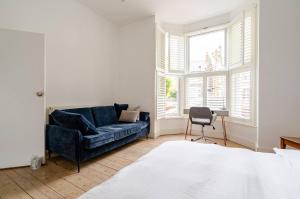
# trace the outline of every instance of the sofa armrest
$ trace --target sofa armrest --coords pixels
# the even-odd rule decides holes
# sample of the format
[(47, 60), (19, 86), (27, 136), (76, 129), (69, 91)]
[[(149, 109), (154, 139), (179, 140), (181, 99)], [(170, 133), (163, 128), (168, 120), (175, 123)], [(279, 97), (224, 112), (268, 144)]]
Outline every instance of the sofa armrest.
[(140, 120), (143, 121), (150, 122), (150, 113), (148, 112), (140, 112)]
[(80, 131), (78, 130), (64, 128), (56, 125), (47, 125), (46, 128), (46, 146), (48, 150), (64, 157), (70, 160), (76, 161), (76, 162), (80, 161), (80, 151), (81, 147), (82, 135)]

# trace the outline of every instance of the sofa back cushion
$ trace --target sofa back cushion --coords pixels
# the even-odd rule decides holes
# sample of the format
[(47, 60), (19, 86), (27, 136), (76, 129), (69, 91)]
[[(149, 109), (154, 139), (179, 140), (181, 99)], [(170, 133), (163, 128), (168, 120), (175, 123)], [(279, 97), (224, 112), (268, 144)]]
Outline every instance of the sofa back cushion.
[(65, 128), (74, 129), (78, 130), (84, 135), (93, 135), (97, 134), (97, 130), (94, 125), (87, 120), (83, 115), (75, 113), (72, 113), (64, 111), (59, 110), (55, 110), (51, 115), (52, 119), (54, 120), (56, 124)]
[(119, 120), (122, 111), (125, 110), (129, 109), (128, 108), (128, 104), (120, 104), (114, 103), (115, 110), (116, 110), (117, 117)]
[(93, 107), (92, 110), (94, 117), (95, 122), (95, 126), (98, 127), (106, 125), (114, 124), (118, 121), (116, 112), (114, 106), (103, 106), (99, 107)]
[(88, 121), (94, 125), (95, 125), (95, 124), (93, 116), (92, 109), (90, 108), (76, 108), (72, 109), (68, 109), (62, 110), (66, 112), (67, 112), (80, 114), (84, 116)]

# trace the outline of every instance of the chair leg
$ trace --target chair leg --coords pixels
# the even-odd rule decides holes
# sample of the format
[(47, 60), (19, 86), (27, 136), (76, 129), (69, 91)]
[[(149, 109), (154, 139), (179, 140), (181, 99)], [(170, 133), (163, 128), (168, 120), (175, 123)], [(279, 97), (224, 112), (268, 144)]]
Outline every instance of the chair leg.
[(195, 139), (191, 139), (191, 141), (197, 141), (202, 139), (206, 142), (205, 143), (208, 141), (215, 143), (213, 144), (217, 144), (217, 143), (210, 139), (205, 136), (204, 131), (204, 126), (201, 126), (201, 134), (203, 134), (199, 137)]

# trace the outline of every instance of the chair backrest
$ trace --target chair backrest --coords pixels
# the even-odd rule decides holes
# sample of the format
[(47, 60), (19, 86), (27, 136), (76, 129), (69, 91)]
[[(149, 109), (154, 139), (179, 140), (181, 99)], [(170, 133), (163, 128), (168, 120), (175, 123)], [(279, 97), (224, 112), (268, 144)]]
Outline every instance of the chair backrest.
[[(208, 122), (210, 124), (212, 120), (212, 113), (210, 109), (211, 108), (205, 107), (191, 107), (190, 110), (189, 114), (189, 118), (193, 123), (193, 118), (208, 120), (210, 121)], [(207, 124), (207, 122), (202, 122), (206, 124)]]

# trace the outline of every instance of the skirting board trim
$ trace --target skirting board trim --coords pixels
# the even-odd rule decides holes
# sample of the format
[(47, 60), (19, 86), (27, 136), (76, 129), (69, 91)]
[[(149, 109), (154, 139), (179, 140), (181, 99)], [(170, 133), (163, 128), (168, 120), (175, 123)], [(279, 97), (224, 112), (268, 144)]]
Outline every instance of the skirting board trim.
[[(250, 140), (239, 136), (228, 134), (227, 136), (229, 140), (245, 146), (255, 150), (256, 149), (256, 145), (255, 141)], [(185, 129), (166, 129), (159, 133), (159, 136), (164, 135), (179, 134), (183, 134), (185, 133)], [(222, 132), (214, 131), (206, 131), (205, 134), (210, 137), (216, 138), (223, 139), (223, 134)], [(192, 133), (194, 135), (200, 135), (202, 131), (198, 130), (193, 130)]]
[(256, 145), (255, 141), (253, 141), (243, 137), (230, 134), (228, 135), (228, 139), (232, 141), (247, 147), (251, 149), (256, 150)]
[(274, 153), (273, 149), (268, 147), (258, 147), (257, 150), (259, 152), (265, 152), (270, 153)]

